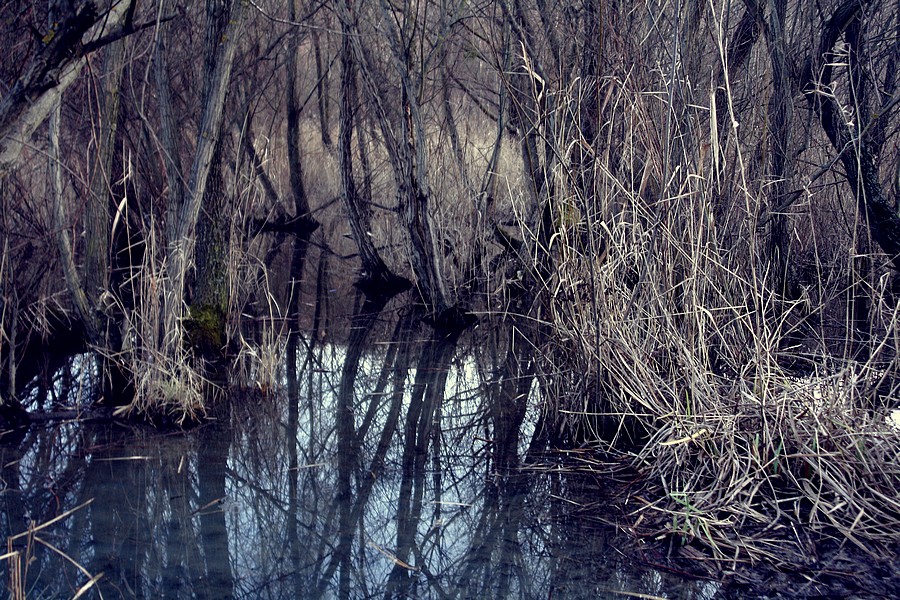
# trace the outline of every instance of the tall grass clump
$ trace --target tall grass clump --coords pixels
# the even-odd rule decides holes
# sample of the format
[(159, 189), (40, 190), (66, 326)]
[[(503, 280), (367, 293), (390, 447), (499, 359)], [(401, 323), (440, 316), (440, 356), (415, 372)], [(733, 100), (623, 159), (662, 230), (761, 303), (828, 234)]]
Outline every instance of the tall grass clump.
[(153, 415), (168, 416), (180, 424), (197, 421), (205, 414), (204, 401), (205, 382), (190, 347), (186, 344), (184, 323), (178, 321), (174, 327), (164, 325), (166, 301), (164, 296), (166, 268), (159, 260), (155, 227), (150, 223), (143, 233), (144, 246), (140, 265), (131, 269), (125, 283), (128, 288), (128, 297), (133, 298), (134, 306), (130, 307), (121, 303), (115, 308), (122, 313), (123, 345), (117, 360), (125, 364), (132, 375), (135, 389), (132, 402), (115, 410), (118, 415)]
[[(635, 533), (700, 546), (720, 564), (763, 560), (776, 565), (804, 565), (810, 543), (848, 544), (873, 557), (885, 558), (900, 539), (900, 437), (884, 420), (897, 388), (898, 310), (884, 256), (867, 252), (866, 228), (835, 228), (828, 211), (864, 222), (853, 200), (843, 200), (840, 181), (803, 190), (817, 204), (791, 207), (791, 236), (801, 250), (788, 256), (789, 272), (781, 276), (766, 222), (767, 184), (758, 149), (766, 115), (749, 113), (726, 145), (709, 131), (717, 117), (706, 107), (679, 108), (665, 78), (609, 79), (602, 84), (609, 127), (609, 151), (594, 161), (592, 196), (561, 165), (552, 173), (558, 193), (553, 200), (555, 231), (548, 249), (555, 268), (542, 284), (544, 341), (543, 395), (569, 443), (593, 442), (640, 474), (623, 505)], [(557, 108), (583, 106), (564, 89), (555, 100)], [(564, 157), (570, 135), (557, 126), (556, 151)], [(683, 132), (707, 131), (692, 139)]]

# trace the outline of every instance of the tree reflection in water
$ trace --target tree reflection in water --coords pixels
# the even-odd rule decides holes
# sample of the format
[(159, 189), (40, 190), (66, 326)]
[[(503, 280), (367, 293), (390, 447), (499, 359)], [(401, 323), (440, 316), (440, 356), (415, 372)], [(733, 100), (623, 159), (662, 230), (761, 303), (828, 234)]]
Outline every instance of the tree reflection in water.
[[(96, 589), (105, 597), (296, 598), (482, 598), (613, 597), (609, 591), (698, 598), (713, 597), (715, 588), (628, 564), (616, 550), (611, 531), (584, 528), (568, 503), (577, 482), (568, 476), (530, 468), (524, 459), (534, 433), (536, 387), (533, 358), (517, 323), (483, 324), (459, 340), (433, 333), (412, 310), (364, 302), (357, 312), (345, 344), (320, 342), (318, 335), (293, 334), (288, 343), (282, 396), (236, 400), (232, 413), (213, 424), (184, 433), (163, 435), (145, 428), (74, 424), (34, 430), (2, 443), (2, 536), (24, 531), (28, 519), (40, 523), (93, 498), (93, 503), (43, 533), (44, 538), (101, 579)], [(55, 553), (36, 548), (26, 581), (34, 597), (70, 597), (88, 578)]]

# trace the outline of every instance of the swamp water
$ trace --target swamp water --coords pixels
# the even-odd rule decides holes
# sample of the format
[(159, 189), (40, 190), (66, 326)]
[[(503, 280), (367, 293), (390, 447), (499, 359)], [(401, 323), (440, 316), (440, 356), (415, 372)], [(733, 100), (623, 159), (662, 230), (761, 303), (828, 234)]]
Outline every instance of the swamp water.
[[(599, 493), (583, 477), (570, 474), (553, 455), (528, 456), (536, 421), (534, 371), (497, 349), (512, 346), (507, 333), (467, 334), (459, 341), (432, 337), (431, 329), (403, 316), (388, 322), (378, 313), (357, 315), (344, 343), (325, 343), (316, 335), (294, 335), (285, 347), (286, 364), (277, 372), (277, 392), (232, 399), (227, 414), (186, 432), (157, 432), (150, 427), (68, 421), (36, 426), (0, 437), (2, 537), (6, 539), (61, 515), (67, 515), (32, 535), (11, 540), (9, 549), (25, 550), (28, 560), (2, 565), (5, 587), (18, 579), (28, 598), (71, 598), (94, 577), (96, 581), (82, 597), (215, 598), (713, 598), (718, 590), (714, 583), (687, 580), (626, 559), (614, 528), (579, 516), (577, 498)], [(59, 379), (74, 382), (84, 378), (75, 373)]]

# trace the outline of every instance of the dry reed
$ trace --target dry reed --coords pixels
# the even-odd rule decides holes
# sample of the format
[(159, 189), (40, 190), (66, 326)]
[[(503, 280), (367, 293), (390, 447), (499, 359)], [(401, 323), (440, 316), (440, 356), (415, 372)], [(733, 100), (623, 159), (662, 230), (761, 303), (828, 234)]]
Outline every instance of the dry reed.
[[(710, 150), (700, 159), (688, 149), (662, 160), (667, 140), (649, 132), (660, 117), (650, 105), (652, 98), (633, 82), (609, 81), (610, 121), (623, 124), (618, 157), (604, 156), (595, 164), (596, 197), (586, 198), (564, 169), (554, 173), (560, 194), (554, 208), (557, 228), (551, 250), (555, 266), (550, 278), (539, 282), (547, 302), (540, 319), (548, 336), (543, 349), (543, 398), (562, 426), (579, 431), (577, 442), (590, 441), (640, 473), (623, 504), (633, 531), (648, 538), (701, 546), (721, 566), (761, 561), (778, 566), (805, 566), (810, 542), (852, 545), (868, 556), (887, 560), (900, 540), (900, 438), (885, 420), (888, 405), (897, 400), (898, 311), (890, 290), (889, 273), (876, 267), (836, 275), (829, 264), (859, 260), (856, 243), (813, 220), (800, 220), (794, 235), (814, 239), (805, 258), (815, 266), (795, 299), (776, 287), (765, 231), (756, 224), (765, 202), (765, 184), (752, 177), (751, 138)], [(736, 166), (737, 197), (723, 198), (716, 169), (726, 162)], [(805, 192), (852, 215), (856, 205), (842, 205), (835, 185)], [(848, 306), (854, 299), (871, 307), (863, 336)], [(557, 128), (559, 153), (572, 134)], [(885, 264), (883, 256), (869, 255), (868, 265)], [(712, 120), (699, 113), (690, 117), (701, 123)], [(558, 106), (579, 104), (560, 96)]]

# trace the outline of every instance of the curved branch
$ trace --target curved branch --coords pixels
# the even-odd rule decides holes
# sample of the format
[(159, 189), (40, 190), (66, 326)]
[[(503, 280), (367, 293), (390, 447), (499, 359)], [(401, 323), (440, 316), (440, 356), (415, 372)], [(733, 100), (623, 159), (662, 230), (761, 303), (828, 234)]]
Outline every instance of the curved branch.
[[(821, 76), (818, 81), (813, 78), (814, 63), (809, 64), (805, 75), (804, 88), (812, 108), (819, 116), (821, 124), (833, 147), (837, 150), (859, 207), (865, 210), (871, 235), (889, 257), (895, 268), (900, 269), (900, 219), (884, 193), (879, 179), (875, 153), (866, 140), (864, 133), (868, 129), (869, 123), (861, 123), (858, 108), (854, 117), (857, 132), (864, 132), (855, 134), (841, 117), (842, 110), (833, 94), (819, 92), (832, 86), (834, 67), (825, 57), (832, 52), (835, 45), (842, 35), (851, 46), (857, 46), (860, 40), (853, 31), (870, 0), (847, 0), (836, 9), (824, 25), (819, 46), (818, 60), (825, 62), (821, 64)], [(851, 146), (857, 149), (855, 153), (845, 151)], [(885, 118), (882, 111), (877, 118)]]
[(131, 2), (121, 3), (106, 13), (99, 13), (95, 2), (86, 2), (57, 28), (44, 36), (44, 45), (34, 57), (25, 72), (0, 103), (0, 178), (18, 163), (22, 151), (36, 129), (45, 121), (68, 87), (76, 80), (90, 53), (101, 47), (98, 43), (123, 30), (121, 25), (130, 10)]

